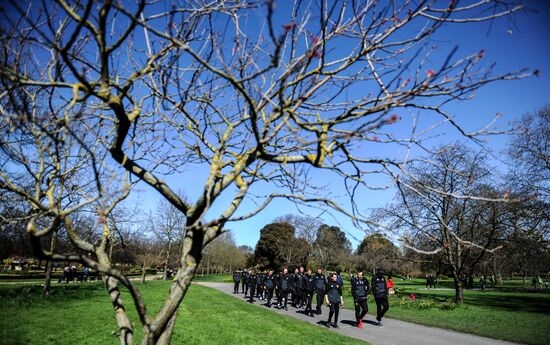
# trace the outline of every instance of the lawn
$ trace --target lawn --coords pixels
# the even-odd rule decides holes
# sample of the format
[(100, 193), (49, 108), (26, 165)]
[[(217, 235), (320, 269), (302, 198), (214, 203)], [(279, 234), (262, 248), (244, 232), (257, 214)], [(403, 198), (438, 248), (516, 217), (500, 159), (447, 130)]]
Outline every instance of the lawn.
[[(16, 285), (0, 286), (0, 342), (5, 345), (26, 344), (31, 345), (54, 344), (117, 344), (116, 329), (113, 312), (105, 290), (100, 283), (57, 285), (53, 287), (51, 295), (44, 301), (40, 296), (40, 286)], [(287, 344), (366, 344), (364, 342), (341, 336), (322, 328), (251, 305), (212, 289), (194, 285), (190, 290), (180, 310), (173, 338), (174, 344)], [(154, 311), (159, 308), (168, 288), (168, 282), (154, 281), (138, 286), (149, 308)], [(132, 320), (136, 320), (136, 314), (130, 306), (129, 310)], [(129, 302), (129, 296), (124, 294), (125, 301)]]
[[(458, 307), (454, 302), (454, 288), (452, 279), (441, 280), (438, 287), (443, 289), (425, 290), (425, 283), (424, 279), (403, 280), (396, 278), (395, 282), (398, 295), (390, 297), (390, 309), (387, 313), (387, 317), (489, 337), (527, 344), (538, 344), (545, 343), (550, 337), (550, 290), (523, 290), (522, 279), (510, 280), (504, 280), (503, 289), (489, 289), (485, 292), (474, 290), (465, 290), (465, 304)], [(231, 275), (212, 275), (199, 278), (204, 281), (231, 282)], [(347, 308), (353, 308), (353, 301), (351, 296), (349, 282), (346, 282), (344, 290), (345, 304)], [(376, 306), (371, 295), (369, 301), (369, 313), (367, 317), (373, 319), (376, 311)], [(410, 293), (414, 293), (416, 297), (415, 301), (409, 300)], [(529, 288), (529, 283), (527, 279), (525, 288)], [(518, 288), (515, 291), (509, 288)]]
[[(390, 309), (387, 314), (388, 317), (438, 327), (521, 343), (534, 344), (546, 343), (550, 336), (550, 291), (530, 291), (488, 290), (484, 292), (477, 290), (465, 290), (465, 305), (458, 306), (454, 302), (454, 290), (426, 290), (423, 280), (404, 281), (395, 279), (397, 295), (390, 297)], [(346, 307), (353, 308), (353, 302), (350, 291), (350, 285), (346, 283), (344, 290)], [(369, 314), (372, 319), (376, 312), (376, 305), (370, 295), (369, 300)], [(452, 280), (442, 281), (439, 286), (445, 288), (452, 288)], [(505, 283), (504, 287), (517, 286), (517, 281)], [(416, 300), (410, 300), (410, 293), (415, 293)]]

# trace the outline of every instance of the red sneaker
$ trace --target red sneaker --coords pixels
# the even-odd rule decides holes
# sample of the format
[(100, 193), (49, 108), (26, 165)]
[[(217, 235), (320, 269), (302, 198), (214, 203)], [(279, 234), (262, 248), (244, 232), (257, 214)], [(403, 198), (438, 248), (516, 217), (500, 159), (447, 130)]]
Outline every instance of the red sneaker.
[(364, 321), (360, 320), (357, 326), (359, 328), (363, 328), (363, 322)]

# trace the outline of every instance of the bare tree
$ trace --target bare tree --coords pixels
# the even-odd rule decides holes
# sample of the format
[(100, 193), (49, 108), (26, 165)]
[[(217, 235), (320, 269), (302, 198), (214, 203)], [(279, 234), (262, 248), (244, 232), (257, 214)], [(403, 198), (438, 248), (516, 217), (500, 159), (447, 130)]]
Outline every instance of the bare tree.
[(487, 166), (485, 154), (471, 152), (465, 146), (456, 145), (448, 147), (444, 147), (430, 159), (411, 166), (409, 178), (400, 180), (400, 189), (394, 203), (375, 212), (380, 221), (406, 239), (404, 244), (422, 254), (429, 255), (433, 260), (442, 262), (449, 267), (455, 286), (455, 302), (463, 303), (464, 278), (472, 274), (475, 268), (487, 253), (493, 253), (502, 247), (495, 243), (503, 231), (503, 213), (497, 200), (504, 201), (508, 196), (502, 196), (486, 185), (491, 178), (490, 170)]
[(274, 222), (281, 223), (289, 223), (295, 228), (296, 232), (295, 236), (298, 238), (302, 238), (308, 242), (311, 246), (314, 242), (316, 237), (317, 230), (321, 224), (320, 221), (311, 217), (291, 214), (286, 215), (282, 216), (275, 219)]
[[(53, 218), (45, 229), (35, 229), (36, 216), (29, 221), (29, 228), (35, 239), (53, 231), (61, 221), (72, 234), (71, 213), (97, 199), (104, 203), (98, 214), (105, 235), (97, 246), (71, 236), (74, 246), (97, 255), (97, 262), (83, 255), (75, 258), (109, 275), (107, 282), (115, 311), (122, 345), (132, 343), (134, 330), (117, 290), (118, 281), (129, 288), (143, 329), (143, 344), (169, 344), (179, 307), (200, 262), (203, 248), (223, 232), (226, 222), (251, 218), (278, 198), (332, 210), (351, 217), (359, 227), (369, 223), (354, 200), (357, 194), (381, 187), (370, 185), (370, 176), (384, 174), (391, 182), (408, 161), (408, 154), (373, 155), (381, 147), (400, 149), (423, 148), (430, 129), (447, 125), (471, 139), (491, 133), (487, 127), (472, 133), (461, 128), (457, 116), (446, 111), (447, 102), (471, 98), (480, 87), (496, 80), (513, 80), (533, 74), (524, 70), (497, 75), (483, 61), (484, 51), (465, 57), (456, 57), (456, 49), (450, 49), (446, 57), (438, 59), (428, 39), (445, 24), (489, 21), (518, 11), (522, 7), (503, 1), (482, 1), (461, 5), (456, 0), (441, 8), (428, 1), (409, 2), (345, 1), (294, 1), (288, 9), (276, 10), (274, 1), (250, 1), (188, 2), (167, 8), (142, 0), (129, 7), (117, 1), (57, 1), (50, 3), (11, 1), (3, 12), (0, 75), (4, 90), (0, 94), (2, 139), (0, 147), (12, 161), (21, 156), (11, 140), (4, 140), (20, 123), (31, 122), (35, 138), (49, 138), (58, 130), (64, 138), (55, 140), (56, 147), (66, 150), (67, 141), (77, 142), (81, 152), (73, 157), (89, 157), (89, 171), (110, 167), (118, 177), (121, 169), (150, 186), (186, 217), (185, 237), (179, 256), (179, 268), (167, 299), (155, 315), (148, 313), (135, 287), (103, 256), (110, 229), (104, 218), (131, 189), (120, 186), (112, 198), (106, 198), (100, 185), (73, 207), (62, 210), (50, 195), (64, 184), (57, 175), (48, 180), (43, 170), (31, 169), (31, 175), (50, 189), (36, 188), (38, 195), (32, 195), (13, 185), (18, 171), (4, 164), (0, 171), (0, 187), (19, 193), (36, 210)], [(207, 169), (201, 193), (191, 201), (184, 200), (162, 179), (168, 174), (189, 172), (196, 165)], [(351, 207), (343, 207), (327, 193), (326, 186), (312, 182), (312, 169), (344, 182), (341, 190), (350, 197)], [(41, 121), (21, 115), (46, 103), (49, 113)], [(219, 214), (207, 213), (215, 202), (226, 203)], [(428, 127), (419, 128), (420, 114), (427, 114)], [(13, 95), (25, 95), (22, 108), (13, 106), (19, 102)], [(399, 126), (408, 127), (410, 135), (402, 136)], [(183, 179), (182, 184), (197, 184), (196, 179)]]
[(550, 103), (535, 112), (525, 114), (517, 123), (517, 130), (512, 137), (508, 149), (508, 153), (512, 160), (513, 164), (510, 179), (510, 188), (522, 193), (533, 199), (550, 200)]
[(235, 240), (231, 232), (226, 232), (214, 240), (204, 249), (203, 260), (206, 262), (209, 269), (217, 270), (217, 273), (232, 272), (233, 269), (245, 267), (246, 257), (246, 253), (235, 245)]
[(153, 231), (161, 241), (165, 243), (164, 279), (168, 279), (168, 270), (177, 262), (177, 257), (173, 258), (174, 251), (172, 249), (173, 245), (177, 245), (176, 252), (180, 252), (183, 239), (185, 235), (185, 216), (177, 209), (163, 198), (157, 206), (155, 217), (149, 221), (153, 230)]

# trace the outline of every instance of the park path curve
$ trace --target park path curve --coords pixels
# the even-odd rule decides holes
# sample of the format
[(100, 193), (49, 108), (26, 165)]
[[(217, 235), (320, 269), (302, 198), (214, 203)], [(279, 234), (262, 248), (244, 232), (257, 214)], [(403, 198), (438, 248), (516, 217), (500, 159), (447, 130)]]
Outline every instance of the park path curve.
[[(363, 330), (352, 325), (355, 320), (354, 310), (346, 309), (341, 309), (339, 317), (339, 329), (329, 328), (331, 330), (343, 335), (370, 342), (376, 345), (513, 345), (514, 343), (433, 327), (416, 324), (393, 319), (384, 318), (384, 327), (379, 327), (374, 325), (375, 320), (370, 309), (367, 315)], [(320, 316), (311, 317), (299, 312), (293, 307), (289, 306), (289, 311), (280, 310), (276, 308), (271, 308), (270, 310), (279, 314), (286, 315), (322, 327), (318, 321), (325, 321), (328, 317), (328, 311), (327, 307), (323, 306), (323, 314)], [(243, 294), (233, 295), (233, 284), (229, 283), (199, 282), (197, 284), (215, 289), (240, 299), (244, 302)], [(263, 306), (264, 303), (257, 300), (256, 305), (269, 309)]]

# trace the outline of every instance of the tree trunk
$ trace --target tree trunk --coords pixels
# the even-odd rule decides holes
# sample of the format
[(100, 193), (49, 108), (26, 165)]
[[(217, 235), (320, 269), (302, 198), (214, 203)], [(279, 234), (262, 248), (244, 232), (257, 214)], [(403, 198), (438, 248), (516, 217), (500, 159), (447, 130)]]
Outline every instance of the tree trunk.
[(142, 275), (141, 280), (142, 284), (145, 284), (146, 271), (145, 264), (142, 264)]
[(458, 304), (463, 304), (464, 302), (464, 289), (462, 280), (455, 274), (453, 274), (454, 283), (455, 287), (455, 302)]
[(144, 336), (142, 340), (142, 345), (168, 345), (170, 343), (180, 304), (187, 292), (202, 257), (203, 239), (204, 234), (202, 229), (192, 231), (188, 231), (184, 240), (183, 251), (181, 255), (178, 269), (173, 282), (172, 282), (168, 299), (161, 308), (151, 325), (150, 329), (144, 331)]
[(109, 296), (110, 296), (115, 313), (115, 317), (119, 326), (119, 337), (121, 345), (133, 344), (134, 334), (133, 326), (128, 318), (124, 308), (124, 305), (120, 295), (120, 292), (118, 288), (118, 281), (114, 278), (110, 276), (106, 278), (105, 284), (109, 292)]
[(167, 280), (168, 278), (168, 267), (170, 255), (171, 247), (171, 242), (169, 239), (167, 253), (165, 263), (164, 271), (164, 275), (163, 280)]
[[(51, 282), (53, 263), (51, 260), (47, 260), (46, 263), (46, 273), (43, 290), (43, 297), (46, 297), (49, 293)], [(50, 252), (53, 253), (56, 247), (57, 235), (56, 231), (52, 232), (52, 236), (50, 244)]]

